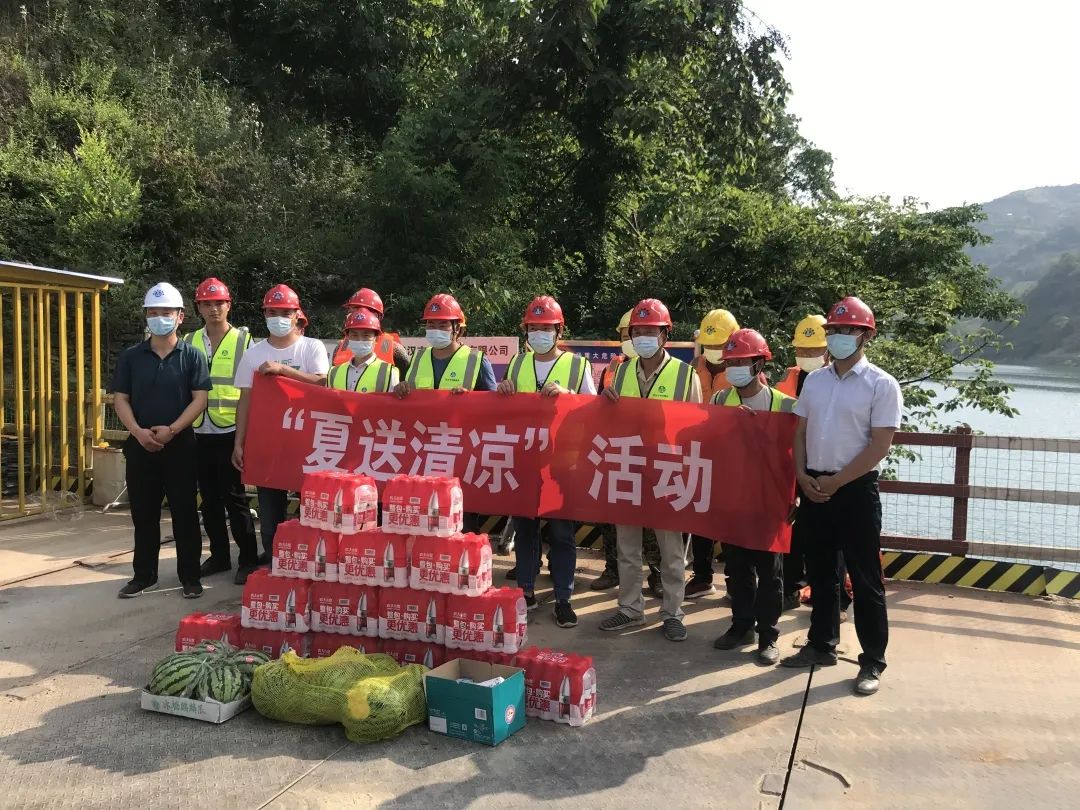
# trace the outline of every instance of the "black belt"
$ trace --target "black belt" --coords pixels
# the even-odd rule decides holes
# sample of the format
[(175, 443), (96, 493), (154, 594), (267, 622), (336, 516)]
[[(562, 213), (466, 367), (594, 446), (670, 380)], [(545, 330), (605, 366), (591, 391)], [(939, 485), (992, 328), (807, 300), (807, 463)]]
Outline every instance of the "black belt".
[[(848, 483), (848, 484), (861, 482), (869, 480), (876, 480), (878, 477), (878, 470), (873, 470)], [(837, 472), (831, 472), (819, 471), (807, 469), (807, 474), (815, 478), (823, 476), (830, 476), (838, 474)]]

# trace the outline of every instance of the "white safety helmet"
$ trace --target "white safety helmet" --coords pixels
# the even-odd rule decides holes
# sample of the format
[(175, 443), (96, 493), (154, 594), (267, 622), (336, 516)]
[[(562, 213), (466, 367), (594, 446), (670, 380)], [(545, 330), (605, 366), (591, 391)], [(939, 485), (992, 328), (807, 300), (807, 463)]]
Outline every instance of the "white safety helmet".
[(161, 282), (152, 287), (147, 293), (144, 300), (143, 309), (159, 307), (166, 308), (183, 309), (184, 305), (181, 293), (172, 284)]

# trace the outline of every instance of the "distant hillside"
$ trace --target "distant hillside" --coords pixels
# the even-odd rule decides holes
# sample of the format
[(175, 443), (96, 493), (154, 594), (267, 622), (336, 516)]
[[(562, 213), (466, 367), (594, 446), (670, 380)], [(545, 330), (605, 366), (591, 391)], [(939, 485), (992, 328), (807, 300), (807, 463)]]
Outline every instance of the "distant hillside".
[(1017, 361), (1043, 360), (1080, 361), (1080, 253), (1064, 255), (1051, 265), (1048, 271), (1023, 299), (1027, 309), (1016, 329), (1008, 334), (1015, 348), (1004, 356)]
[(1065, 253), (1080, 252), (1080, 184), (1066, 186), (1044, 187), (1015, 192), (982, 205), (988, 218), (979, 228), (993, 238), (993, 242), (970, 251), (973, 260), (988, 266), (992, 275), (1002, 280), (1006, 289), (1021, 297), (1030, 291), (1036, 282), (1046, 274), (1053, 263)]

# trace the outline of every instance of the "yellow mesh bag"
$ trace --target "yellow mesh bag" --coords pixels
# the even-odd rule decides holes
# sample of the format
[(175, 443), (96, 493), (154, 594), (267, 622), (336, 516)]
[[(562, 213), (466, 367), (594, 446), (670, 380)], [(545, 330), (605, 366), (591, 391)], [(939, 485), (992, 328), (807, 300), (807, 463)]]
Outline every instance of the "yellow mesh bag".
[(253, 704), (259, 713), (271, 719), (307, 725), (323, 725), (342, 723), (350, 740), (357, 742), (371, 742), (395, 736), (408, 727), (426, 719), (426, 704), (423, 688), (424, 667), (417, 665), (399, 667), (392, 657), (385, 655), (365, 655), (350, 647), (342, 647), (329, 658), (304, 659), (289, 651), (278, 660), (262, 665), (256, 669), (252, 685)]

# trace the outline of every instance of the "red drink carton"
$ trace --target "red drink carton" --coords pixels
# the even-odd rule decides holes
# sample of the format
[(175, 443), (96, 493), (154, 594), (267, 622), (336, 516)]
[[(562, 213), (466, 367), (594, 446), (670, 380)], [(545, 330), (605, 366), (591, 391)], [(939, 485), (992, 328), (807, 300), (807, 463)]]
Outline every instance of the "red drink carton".
[(342, 647), (352, 647), (362, 654), (371, 655), (381, 652), (381, 641), (376, 638), (366, 638), (354, 636), (349, 636), (333, 633), (312, 633), (310, 637), (309, 647), (311, 657), (316, 658), (328, 657)]
[(514, 655), (524, 644), (527, 638), (527, 610), (522, 590), (516, 588), (487, 589), (481, 596), (467, 596), (452, 594), (447, 598), (447, 622), (445, 642), (448, 649), (480, 650)]
[(382, 652), (394, 658), (399, 665), (420, 664), (430, 669), (442, 665), (445, 661), (445, 648), (440, 645), (413, 641), (387, 640), (382, 643)]
[(342, 535), (338, 549), (338, 578), (340, 582), (388, 587), (407, 587), (409, 571), (408, 564), (408, 538), (404, 535), (388, 533), (380, 529), (371, 529), (352, 535)]
[(454, 567), (450, 577), (450, 585), (449, 592), (473, 596), (480, 596), (492, 586), (492, 559), (491, 548), (487, 534), (456, 534), (448, 539), (448, 546)]
[(367, 476), (341, 473), (336, 475), (337, 486), (334, 497), (334, 502), (331, 521), (333, 530), (342, 534), (353, 534), (376, 526), (379, 498), (375, 481)]
[(421, 477), (401, 475), (392, 478), (385, 484), (382, 499), (383, 506), (382, 527), (384, 531), (405, 534), (420, 533), (421, 495), (418, 488)]
[(422, 497), (425, 508), (424, 533), (445, 537), (460, 533), (463, 525), (463, 495), (459, 479), (452, 477), (428, 478), (423, 479), (426, 492), (426, 499)]
[(443, 593), (449, 593), (451, 589), (452, 567), (454, 563), (450, 547), (450, 539), (431, 536), (410, 536), (413, 545), (409, 554), (410, 588), (437, 591)]
[(274, 577), (264, 569), (258, 569), (250, 575), (244, 588), (241, 611), (241, 622), (243, 627), (281, 630), (291, 632), (307, 632), (310, 628), (309, 590), (311, 584), (302, 580)]
[(379, 636), (384, 639), (412, 640), (438, 644), (444, 644), (446, 615), (446, 596), (436, 592), (422, 591), (405, 588), (383, 589), (379, 595)]
[(308, 656), (308, 634), (283, 632), (278, 630), (256, 629), (245, 627), (241, 629), (240, 644), (241, 648), (259, 651), (263, 652), (272, 658), (277, 658), (290, 650), (302, 657)]
[(273, 576), (333, 581), (337, 579), (338, 536), (319, 528), (305, 527), (296, 519), (280, 523), (275, 533), (272, 566)]
[(592, 658), (553, 650), (530, 647), (518, 653), (514, 665), (525, 670), (527, 715), (580, 727), (594, 715), (596, 702), (596, 676)]
[(305, 475), (300, 492), (300, 521), (304, 526), (329, 530), (333, 529), (331, 516), (334, 505), (336, 483), (333, 479), (335, 474), (327, 471), (315, 471)]
[(223, 613), (193, 613), (181, 619), (175, 638), (175, 648), (178, 653), (192, 648), (204, 640), (221, 641), (237, 648), (240, 644), (241, 618), (239, 614)]

